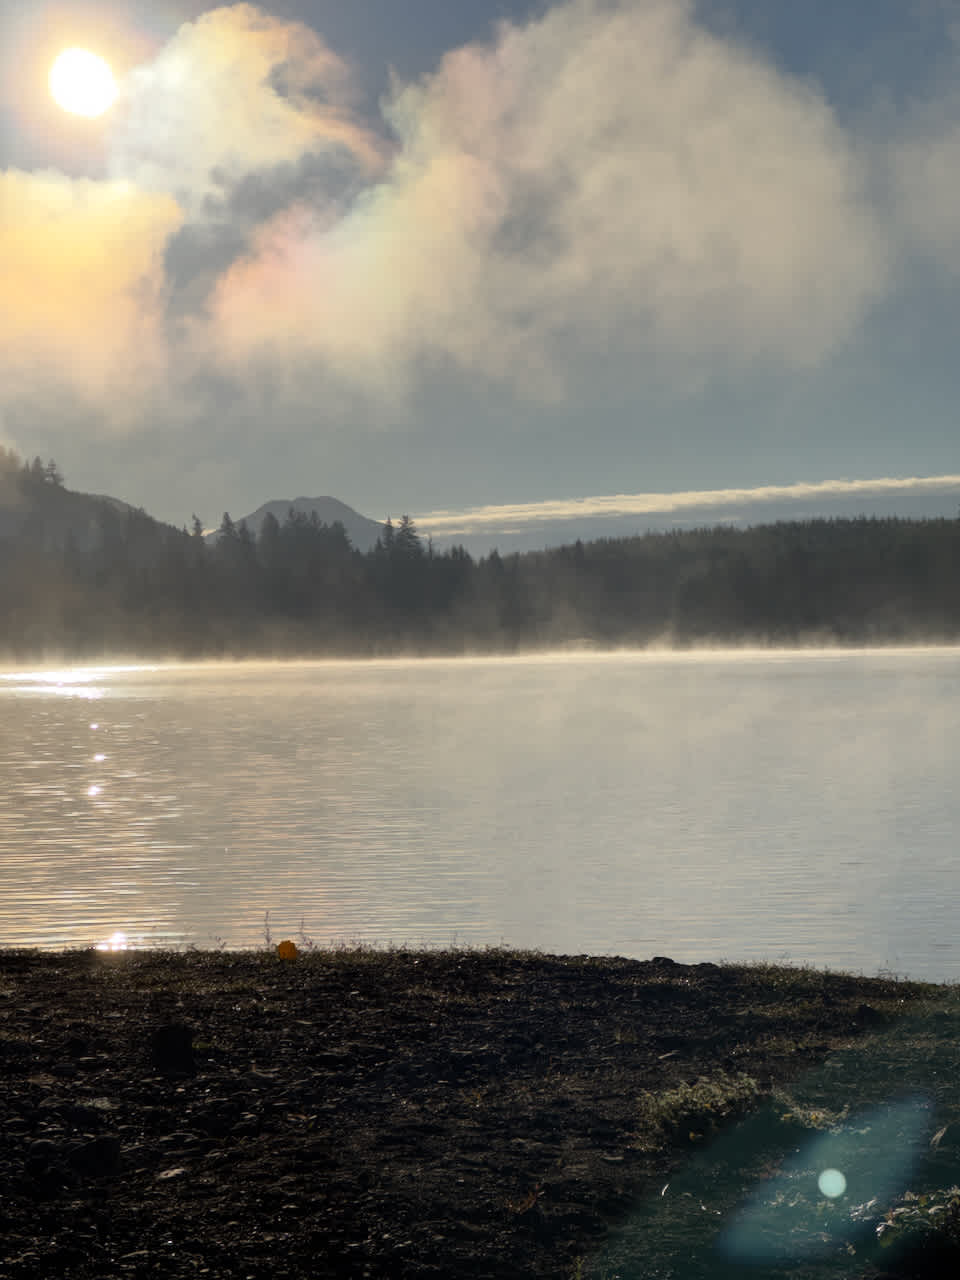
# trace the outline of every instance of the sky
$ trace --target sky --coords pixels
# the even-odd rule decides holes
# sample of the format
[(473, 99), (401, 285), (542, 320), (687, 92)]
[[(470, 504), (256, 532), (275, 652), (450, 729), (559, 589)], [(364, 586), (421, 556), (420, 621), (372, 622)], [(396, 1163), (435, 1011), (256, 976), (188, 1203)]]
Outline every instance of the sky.
[[(729, 507), (766, 495), (899, 494), (960, 493), (956, 400), (960, 265), (960, 0), (702, 0), (350, 0), (303, 0), (213, 8), (186, 0), (0, 0), (0, 444), (58, 461), (70, 488), (116, 495), (176, 524), (245, 514), (270, 499), (331, 494), (375, 519), (407, 512), (435, 530), (532, 526), (568, 515), (686, 511), (703, 495)], [(94, 121), (67, 114), (52, 101), (46, 79), (54, 56), (66, 46), (85, 47), (109, 59), (121, 89), (115, 106)]]

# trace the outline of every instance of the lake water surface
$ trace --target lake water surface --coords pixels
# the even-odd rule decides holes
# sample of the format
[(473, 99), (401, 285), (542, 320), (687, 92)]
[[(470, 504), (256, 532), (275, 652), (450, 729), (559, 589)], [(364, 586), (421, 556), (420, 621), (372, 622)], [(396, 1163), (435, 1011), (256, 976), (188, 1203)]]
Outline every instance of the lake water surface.
[(960, 650), (923, 650), (568, 655), (513, 659), (134, 667), (0, 673), (0, 944), (52, 948), (103, 943), (121, 931), (130, 946), (262, 946), (267, 910), (274, 940), (304, 931), (319, 944), (499, 945), (683, 960), (761, 958), (960, 981), (958, 830), (960, 826)]

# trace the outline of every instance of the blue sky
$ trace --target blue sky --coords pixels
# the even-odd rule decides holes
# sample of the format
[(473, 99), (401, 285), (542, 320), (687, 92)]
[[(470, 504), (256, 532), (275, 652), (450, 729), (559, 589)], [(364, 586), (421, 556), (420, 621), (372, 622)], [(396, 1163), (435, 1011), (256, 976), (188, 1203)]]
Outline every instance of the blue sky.
[[(332, 493), (372, 517), (505, 507), (504, 521), (536, 522), (538, 502), (787, 487), (898, 480), (887, 494), (916, 492), (911, 480), (958, 473), (956, 407), (960, 261), (960, 3), (942, 0), (809, 0), (799, 5), (756, 0), (584, 0), (530, 4), (437, 0), (318, 0), (216, 9), (182, 0), (0, 4), (0, 443), (58, 459), (72, 487), (115, 493), (173, 522), (247, 512), (271, 498)], [(117, 104), (98, 120), (78, 120), (52, 104), (45, 84), (49, 61), (63, 44), (87, 46), (110, 59), (121, 87)]]

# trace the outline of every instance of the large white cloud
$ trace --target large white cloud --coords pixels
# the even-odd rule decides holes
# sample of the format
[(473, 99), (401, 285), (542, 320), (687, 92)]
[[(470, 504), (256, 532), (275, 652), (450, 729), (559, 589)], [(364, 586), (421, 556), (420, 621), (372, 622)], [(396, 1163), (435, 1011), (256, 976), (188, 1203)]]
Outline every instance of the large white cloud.
[(862, 162), (820, 95), (697, 25), (691, 5), (669, 0), (626, 3), (572, 0), (524, 27), (502, 25), (495, 43), (457, 50), (424, 82), (399, 89), (386, 109), (400, 142), (390, 174), (335, 224), (303, 207), (266, 227), (254, 253), (221, 282), (217, 315), (226, 349), (245, 360), (253, 352), (283, 346), (322, 358), (334, 372), (395, 380), (419, 360), (434, 357), (543, 390), (567, 390), (565, 375), (599, 351), (748, 363), (760, 359), (804, 367), (823, 358), (844, 341), (887, 286), (890, 254), (882, 222), (868, 204)]

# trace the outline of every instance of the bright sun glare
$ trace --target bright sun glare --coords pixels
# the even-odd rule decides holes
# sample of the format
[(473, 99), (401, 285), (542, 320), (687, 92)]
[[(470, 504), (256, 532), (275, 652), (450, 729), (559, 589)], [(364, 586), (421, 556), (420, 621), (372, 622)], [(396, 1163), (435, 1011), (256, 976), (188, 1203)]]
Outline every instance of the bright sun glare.
[(71, 113), (93, 118), (100, 115), (112, 105), (117, 95), (117, 86), (112, 72), (107, 62), (99, 56), (87, 50), (79, 48), (71, 48), (61, 52), (52, 65), (49, 77), (50, 91), (56, 102), (65, 110)]

